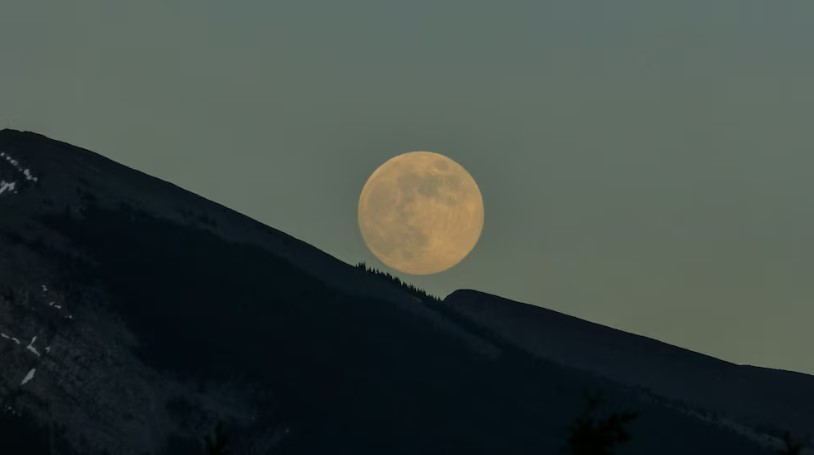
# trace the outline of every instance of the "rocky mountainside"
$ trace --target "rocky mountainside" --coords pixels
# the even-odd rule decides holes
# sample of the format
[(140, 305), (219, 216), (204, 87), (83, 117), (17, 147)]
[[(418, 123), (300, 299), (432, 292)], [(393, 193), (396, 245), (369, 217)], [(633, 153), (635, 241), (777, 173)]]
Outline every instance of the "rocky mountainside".
[(202, 439), (222, 420), (234, 454), (556, 454), (565, 444), (567, 427), (582, 410), (584, 392), (602, 390), (608, 409), (633, 409), (641, 414), (631, 427), (633, 437), (624, 454), (770, 453), (776, 440), (747, 428), (717, 422), (702, 412), (681, 407), (622, 378), (588, 371), (568, 359), (540, 356), (458, 311), (458, 306), (420, 300), (405, 289), (342, 262), (294, 238), (188, 192), (85, 150), (31, 133), (0, 130), (0, 454), (202, 454)]

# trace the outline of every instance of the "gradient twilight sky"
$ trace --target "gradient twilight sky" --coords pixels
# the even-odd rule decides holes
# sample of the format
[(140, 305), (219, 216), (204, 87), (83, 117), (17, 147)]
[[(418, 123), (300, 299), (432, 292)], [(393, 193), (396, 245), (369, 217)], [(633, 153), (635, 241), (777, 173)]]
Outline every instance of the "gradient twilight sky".
[(546, 307), (736, 362), (814, 373), (814, 42), (814, 1), (769, 2), (764, 0), (600, 1), (347, 1), (81, 0), (4, 0), (0, 17), (0, 126), (34, 131), (90, 149), (202, 195), (298, 237), (347, 262), (363, 260), (383, 268), (363, 245), (355, 217), (359, 193), (369, 173), (390, 157), (411, 150), (429, 150), (445, 154), (462, 164), (479, 183), (486, 209), (484, 232), (474, 252), (452, 271), (429, 277), (405, 277), (412, 283), (443, 296), (457, 288), (473, 288)]

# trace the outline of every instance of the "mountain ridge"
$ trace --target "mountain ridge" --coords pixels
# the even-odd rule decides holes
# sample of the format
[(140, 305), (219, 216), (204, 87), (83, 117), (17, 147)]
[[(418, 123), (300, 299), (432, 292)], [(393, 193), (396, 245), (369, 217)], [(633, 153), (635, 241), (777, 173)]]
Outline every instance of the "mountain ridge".
[[(238, 453), (255, 454), (387, 453), (392, 454), (525, 454), (554, 453), (562, 448), (569, 422), (580, 413), (582, 391), (603, 389), (609, 409), (633, 408), (642, 412), (627, 452), (633, 455), (700, 453), (769, 454), (777, 439), (749, 436), (667, 405), (627, 385), (529, 353), (467, 320), (450, 305), (425, 303), (403, 289), (344, 263), (299, 240), (189, 192), (88, 151), (35, 134), (0, 131), (0, 150), (16, 162), (0, 161), (0, 178), (19, 182), (11, 192), (0, 193), (0, 331), (9, 338), (0, 339), (0, 439), (26, 455), (63, 454), (200, 454), (200, 441), (220, 418), (228, 423)], [(20, 166), (38, 179), (29, 181)]]
[[(647, 337), (619, 330), (542, 307), (519, 302), (475, 290), (459, 290), (444, 299), (444, 304), (509, 342), (535, 355), (565, 365), (590, 371), (615, 381), (648, 389), (666, 397), (709, 409), (733, 413), (755, 427), (768, 422), (781, 422), (786, 428), (806, 437), (814, 437), (814, 400), (804, 400), (814, 396), (814, 377), (803, 373), (736, 364)], [(705, 374), (701, 377), (692, 376), (699, 371)], [(647, 363), (646, 369), (636, 367)]]
[[(361, 271), (347, 267), (346, 263), (291, 235), (264, 224), (249, 216), (192, 193), (182, 187), (120, 164), (98, 153), (60, 141), (56, 141), (38, 133), (6, 129), (0, 131), (0, 145), (13, 146), (15, 141), (34, 142), (33, 147), (28, 148), (37, 154), (27, 157), (39, 166), (44, 166), (53, 174), (62, 174), (64, 169), (54, 169), (54, 163), (71, 170), (79, 168), (74, 174), (84, 181), (92, 179), (95, 172), (86, 165), (77, 166), (77, 154), (81, 155), (81, 164), (90, 159), (92, 165), (138, 176), (139, 194), (126, 201), (137, 208), (140, 203), (150, 205), (151, 210), (168, 219), (184, 219), (177, 211), (183, 205), (188, 210), (206, 212), (210, 219), (198, 226), (215, 231), (220, 235), (235, 242), (252, 244), (284, 257), (298, 267), (340, 289), (357, 295), (391, 300), (409, 311), (418, 312), (436, 324), (447, 326), (446, 322), (437, 318), (434, 314), (414, 305), (412, 299), (399, 293), (393, 293), (391, 287), (378, 282), (371, 282)], [(131, 192), (133, 188), (118, 189), (117, 185), (105, 182), (110, 188), (100, 188), (97, 192), (118, 194)], [(231, 217), (241, 220), (240, 227), (228, 222)], [(486, 353), (491, 347), (481, 346)], [(172, 194), (173, 198), (164, 198), (168, 194)], [(464, 338), (468, 338), (467, 334), (459, 334)], [(134, 179), (129, 175), (126, 182)], [(249, 226), (241, 225), (248, 220)], [(146, 186), (151, 192), (143, 191)]]

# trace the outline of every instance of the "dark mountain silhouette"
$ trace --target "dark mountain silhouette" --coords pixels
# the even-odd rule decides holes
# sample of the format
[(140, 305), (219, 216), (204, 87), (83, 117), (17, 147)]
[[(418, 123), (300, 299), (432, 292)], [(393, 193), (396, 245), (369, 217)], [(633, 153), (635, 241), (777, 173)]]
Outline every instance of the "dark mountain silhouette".
[(550, 310), (470, 290), (459, 290), (447, 297), (443, 302), (451, 310), (510, 344), (542, 358), (561, 364), (588, 371), (621, 383), (641, 388), (684, 405), (737, 422), (780, 438), (787, 430), (804, 437), (814, 437), (814, 377), (800, 373), (737, 365), (641, 336), (627, 333)]
[[(772, 454), (782, 441), (735, 422), (714, 420), (691, 405), (677, 407), (668, 393), (642, 391), (641, 383), (599, 368), (591, 369), (566, 356), (545, 355), (507, 335), (511, 328), (489, 326), (466, 309), (477, 295), (457, 293), (441, 303), (380, 275), (346, 264), (294, 238), (188, 192), (84, 150), (31, 133), (2, 130), (0, 140), (0, 454), (199, 454), (220, 444), (234, 454), (555, 454), (564, 448), (571, 423), (581, 415), (584, 391), (601, 391), (607, 410), (634, 410), (638, 416), (628, 428), (632, 437), (619, 453), (640, 454), (734, 453)], [(763, 392), (810, 383), (811, 377), (766, 373)], [(793, 430), (806, 423), (803, 405), (763, 423)], [(698, 388), (717, 382), (699, 369)], [(578, 343), (579, 330), (554, 343)], [(687, 367), (701, 364), (703, 357), (688, 353)], [(647, 374), (647, 365), (630, 365), (634, 375)], [(620, 335), (614, 331), (602, 335), (611, 340)]]

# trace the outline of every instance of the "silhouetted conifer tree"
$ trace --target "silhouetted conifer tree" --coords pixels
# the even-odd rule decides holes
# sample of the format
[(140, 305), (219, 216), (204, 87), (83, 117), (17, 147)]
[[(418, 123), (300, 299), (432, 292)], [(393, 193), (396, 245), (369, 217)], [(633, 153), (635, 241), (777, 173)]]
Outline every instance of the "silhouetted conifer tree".
[(226, 455), (229, 453), (228, 448), (225, 427), (222, 421), (219, 421), (216, 425), (213, 434), (204, 438), (205, 451), (206, 455)]
[(617, 445), (627, 442), (631, 436), (625, 427), (639, 415), (634, 412), (613, 413), (601, 419), (597, 413), (602, 398), (597, 395), (588, 395), (586, 408), (570, 427), (567, 454), (572, 455), (612, 455)]
[(803, 443), (792, 438), (792, 437), (787, 431), (783, 437), (784, 447), (777, 453), (780, 455), (798, 455), (802, 454)]
[(384, 272), (368, 266), (365, 262), (358, 262), (356, 267), (369, 273), (379, 278), (385, 279), (394, 283), (404, 288), (417, 297), (423, 300), (430, 300), (440, 302), (441, 299), (428, 293), (425, 291), (411, 284), (406, 283), (397, 277), (387, 272)]

